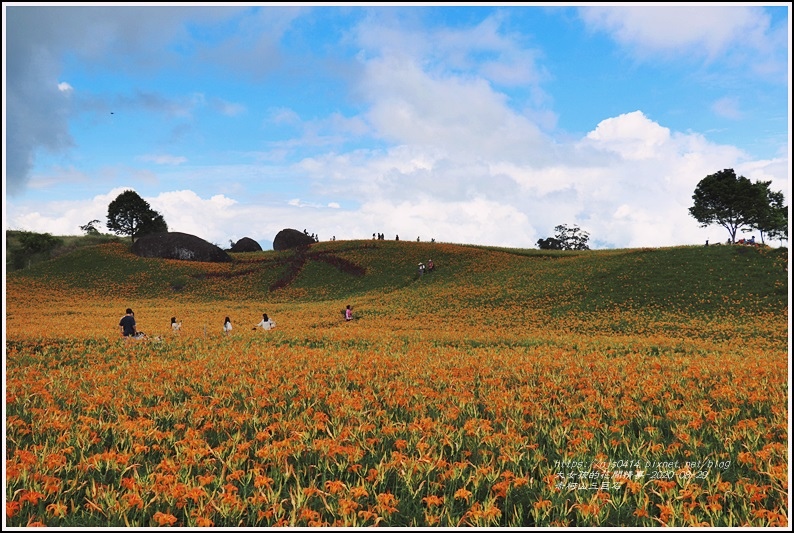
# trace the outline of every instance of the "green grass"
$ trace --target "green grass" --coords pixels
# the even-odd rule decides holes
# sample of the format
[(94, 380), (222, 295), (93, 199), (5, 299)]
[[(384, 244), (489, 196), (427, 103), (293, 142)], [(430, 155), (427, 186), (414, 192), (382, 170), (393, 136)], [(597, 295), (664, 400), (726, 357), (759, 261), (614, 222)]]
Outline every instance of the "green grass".
[(31, 254), (23, 249), (20, 238), (25, 232), (14, 230), (9, 230), (5, 232), (6, 238), (5, 248), (6, 252), (6, 266), (7, 272), (21, 269), (30, 268), (35, 265), (60, 256), (66, 255), (80, 248), (111, 242), (128, 242), (128, 239), (108, 234), (100, 234), (81, 236), (60, 236), (56, 238), (61, 242), (49, 250)]
[[(529, 307), (547, 312), (551, 316), (586, 314), (614, 309), (633, 310), (646, 314), (667, 313), (700, 317), (784, 311), (787, 306), (788, 284), (788, 248), (729, 246), (697, 246), (564, 252), (428, 243), (359, 240), (324, 242), (310, 246), (299, 259), (295, 250), (232, 254), (231, 264), (215, 264), (136, 257), (122, 241), (74, 246), (72, 251), (8, 275), (10, 279), (34, 279), (54, 286), (111, 296), (157, 297), (178, 292), (181, 298), (206, 301), (242, 298), (297, 302), (380, 299), (389, 297), (408, 311), (442, 312), (468, 307), (475, 310), (496, 306)], [(416, 265), (432, 257), (438, 270), (419, 278)], [(288, 280), (283, 288), (270, 290), (279, 279)], [(436, 298), (424, 298), (430, 286)]]

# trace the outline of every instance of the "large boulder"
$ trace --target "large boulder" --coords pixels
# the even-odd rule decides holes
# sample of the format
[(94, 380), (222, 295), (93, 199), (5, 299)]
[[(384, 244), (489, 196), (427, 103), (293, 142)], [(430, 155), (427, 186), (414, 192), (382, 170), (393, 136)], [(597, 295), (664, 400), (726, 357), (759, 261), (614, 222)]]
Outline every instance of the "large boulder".
[(140, 237), (132, 246), (132, 252), (139, 256), (204, 262), (229, 262), (233, 259), (229, 254), (217, 246), (193, 235), (177, 232), (163, 232)]
[(278, 251), (285, 250), (313, 244), (315, 241), (311, 236), (297, 230), (287, 228), (278, 232), (273, 242), (273, 250)]
[(234, 244), (229, 251), (236, 253), (249, 252), (253, 252), (262, 251), (262, 247), (258, 242), (252, 239), (247, 237), (243, 237)]

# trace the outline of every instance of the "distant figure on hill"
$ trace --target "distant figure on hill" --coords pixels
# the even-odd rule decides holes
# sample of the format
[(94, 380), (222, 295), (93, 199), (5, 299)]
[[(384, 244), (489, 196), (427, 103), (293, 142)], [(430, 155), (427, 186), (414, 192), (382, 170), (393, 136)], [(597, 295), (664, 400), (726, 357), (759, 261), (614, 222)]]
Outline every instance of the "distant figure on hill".
[(177, 322), (176, 317), (171, 317), (171, 323), (172, 331), (176, 332), (180, 330), (181, 328), (181, 321)]
[(353, 318), (351, 305), (347, 305), (343, 312), (344, 317), (345, 321), (351, 321)]
[(399, 235), (396, 235), (396, 239), (394, 240), (399, 241)]
[(230, 318), (227, 316), (225, 319), (223, 327), (223, 331), (225, 335), (228, 335), (232, 330), (232, 324)]
[(276, 328), (276, 323), (272, 319), (271, 320), (265, 312), (261, 321), (253, 328), (255, 330), (258, 326), (266, 330), (270, 330)]
[(131, 308), (127, 308), (126, 313), (121, 319), (119, 323), (120, 332), (123, 337), (130, 337), (135, 338), (138, 332), (137, 333), (136, 323), (133, 312)]
[(432, 259), (429, 259), (427, 263), (427, 271), (433, 271), (435, 267)]
[(423, 263), (419, 263), (418, 266), (418, 274), (420, 278), (421, 278), (425, 271), (425, 266)]

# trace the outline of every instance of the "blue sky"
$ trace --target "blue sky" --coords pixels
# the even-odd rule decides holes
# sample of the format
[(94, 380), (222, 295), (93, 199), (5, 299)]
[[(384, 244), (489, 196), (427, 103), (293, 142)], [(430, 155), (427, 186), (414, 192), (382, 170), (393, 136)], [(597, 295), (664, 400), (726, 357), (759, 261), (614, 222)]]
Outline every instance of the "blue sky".
[(63, 235), (80, 234), (79, 226), (98, 218), (104, 231), (108, 204), (127, 188), (135, 190), (164, 216), (170, 230), (193, 234), (226, 248), (242, 237), (254, 238), (267, 250), (281, 228), (306, 229), (323, 240), (371, 238), (374, 232), (392, 238), (533, 248), (559, 224), (576, 225), (590, 234), (592, 248), (667, 246), (727, 240), (729, 232), (720, 226), (701, 228), (688, 212), (698, 181), (727, 167), (753, 180), (767, 180), (791, 202), (790, 4), (627, 5), (505, 4), (494, 6), (427, 4), (372, 5), (250, 4), (56, 6), (4, 3), (3, 181), (4, 227)]

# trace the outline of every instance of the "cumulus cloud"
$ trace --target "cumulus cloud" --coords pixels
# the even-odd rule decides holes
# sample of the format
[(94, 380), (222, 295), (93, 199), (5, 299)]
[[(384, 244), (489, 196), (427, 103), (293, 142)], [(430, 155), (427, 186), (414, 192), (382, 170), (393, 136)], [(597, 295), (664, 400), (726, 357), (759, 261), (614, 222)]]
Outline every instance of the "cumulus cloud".
[(8, 217), (7, 223), (9, 229), (34, 231), (56, 235), (76, 235), (81, 233), (79, 227), (93, 220), (100, 220), (101, 224), (97, 227), (103, 232), (107, 219), (108, 205), (120, 194), (129, 188), (115, 188), (105, 194), (97, 195), (90, 199), (74, 201), (58, 201), (38, 203), (31, 205), (23, 206), (12, 215)]
[(437, 78), (420, 69), (415, 62), (390, 59), (374, 60), (367, 65), (367, 75), (362, 81), (362, 91), (372, 102), (366, 117), (380, 137), (395, 143), (426, 146), (469, 161), (472, 157), (507, 158), (540, 161), (547, 159), (550, 141), (544, 137), (537, 126), (526, 118), (513, 112), (506, 104), (506, 96), (495, 91), (484, 79)]
[(657, 156), (661, 147), (666, 144), (670, 136), (670, 131), (651, 121), (640, 111), (636, 111), (601, 121), (594, 130), (587, 134), (587, 139), (593, 142), (599, 149), (617, 152), (623, 159), (647, 159)]

